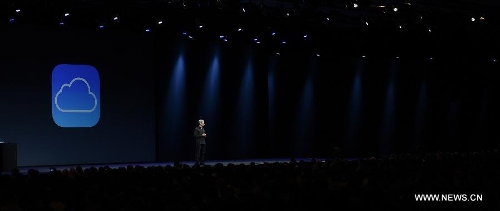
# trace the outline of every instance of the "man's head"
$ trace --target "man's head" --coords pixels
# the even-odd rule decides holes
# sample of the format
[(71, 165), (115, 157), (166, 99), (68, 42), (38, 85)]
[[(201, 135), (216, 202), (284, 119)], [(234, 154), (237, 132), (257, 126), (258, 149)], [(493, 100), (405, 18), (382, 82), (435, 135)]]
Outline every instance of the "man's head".
[(198, 120), (199, 126), (203, 126), (201, 127), (205, 126), (204, 120), (203, 119), (199, 119), (201, 120)]

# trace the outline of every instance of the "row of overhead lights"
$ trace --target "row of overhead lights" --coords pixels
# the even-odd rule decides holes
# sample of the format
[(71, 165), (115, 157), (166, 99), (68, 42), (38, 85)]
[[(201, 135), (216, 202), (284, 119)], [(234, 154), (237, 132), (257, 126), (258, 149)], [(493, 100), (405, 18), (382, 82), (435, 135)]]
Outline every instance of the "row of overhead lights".
[[(470, 18), (471, 22), (476, 22), (478, 19), (480, 22), (484, 22), (486, 20), (484, 16), (482, 15), (478, 18), (477, 19), (474, 15)], [(394, 12), (398, 12), (399, 11), (398, 7), (394, 7), (393, 10)], [(399, 30), (403, 29), (403, 25), (401, 24), (397, 26)], [(113, 19), (115, 22), (119, 20), (118, 16), (115, 16)], [(357, 3), (353, 3), (353, 7), (356, 8), (358, 8), (358, 4)], [(15, 13), (21, 13), (21, 9), (17, 9), (16, 8)], [(68, 17), (71, 15), (68, 13), (64, 13), (64, 17)], [(9, 22), (14, 22), (15, 20), (14, 18), (10, 18)], [(105, 27), (104, 24), (100, 24), (99, 27), (99, 28), (103, 28)], [(151, 31), (151, 29), (149, 28), (145, 28), (147, 29), (143, 29), (147, 32)], [(245, 13), (246, 11), (245, 7), (242, 7), (242, 12)], [(62, 21), (58, 23), (61, 25), (65, 25), (64, 21)], [(418, 19), (423, 20), (423, 16), (421, 14)], [(331, 19), (327, 17), (325, 22), (329, 22), (330, 20)], [(367, 21), (365, 21), (365, 25), (368, 26), (369, 26), (369, 22)], [(286, 17), (290, 17), (290, 13), (286, 13)], [(158, 21), (158, 25), (162, 25), (162, 21)], [(430, 27), (428, 30), (429, 34), (431, 31)], [(384, 7), (385, 9), (385, 6), (377, 6), (380, 7)], [(411, 3), (406, 3), (409, 4)]]
[[(486, 19), (484, 15), (482, 15), (478, 18), (472, 15), (470, 19), (472, 21), (470, 22), (475, 22), (478, 20), (483, 23)], [(396, 14), (399, 10), (399, 7), (393, 7), (392, 11), (393, 10)], [(353, 8), (357, 8), (360, 6), (356, 3), (353, 3)], [(242, 6), (241, 9), (244, 14), (246, 11), (245, 7)], [(17, 9), (16, 8), (15, 13), (21, 13), (21, 9)], [(70, 15), (69, 13), (65, 13), (63, 17), (69, 17)], [(118, 21), (118, 17), (117, 16), (113, 18), (113, 21)], [(403, 26), (404, 25), (399, 25), (397, 27), (402, 30)], [(286, 17), (290, 17), (290, 13), (288, 12), (287, 11), (286, 16)], [(418, 19), (423, 20), (423, 16), (421, 14)], [(15, 20), (14, 18), (10, 18), (10, 22), (14, 22)], [(369, 22), (367, 20), (364, 25), (369, 26)], [(104, 28), (104, 24), (102, 24), (98, 26), (100, 27), (98, 28)], [(382, 6), (376, 6), (381, 8), (385, 8), (387, 6), (380, 5)], [(327, 16), (326, 21), (328, 22), (331, 20)], [(151, 31), (151, 29), (147, 28), (146, 27), (145, 31)], [(158, 24), (161, 25), (163, 21), (158, 21)], [(59, 25), (64, 25), (64, 22), (60, 22)], [(411, 3), (406, 3), (407, 5), (411, 5)], [(431, 32), (431, 30), (429, 27), (428, 31)]]
[[(471, 22), (476, 22), (478, 19), (480, 22), (484, 22), (486, 19), (484, 15), (479, 15), (479, 17), (472, 15), (470, 18)], [(392, 10), (395, 13), (399, 13), (400, 10), (399, 7), (393, 5)], [(351, 7), (355, 9), (359, 8), (359, 4), (357, 3), (352, 3), (352, 5)], [(384, 9), (388, 7), (384, 5), (378, 5), (375, 7), (379, 8), (383, 8)], [(244, 14), (246, 11), (245, 7), (243, 6), (242, 5), (241, 10)], [(288, 11), (286, 14), (286, 17), (290, 17), (290, 13)], [(421, 20), (424, 18), (420, 14), (419, 19)], [(405, 5), (413, 5), (410, 3), (405, 3)], [(383, 13), (387, 13), (387, 10), (383, 10)], [(366, 25), (368, 25), (368, 22), (366, 22)], [(346, 5), (346, 9), (348, 6), (349, 5)], [(327, 18), (327, 22), (329, 19), (330, 18)], [(399, 26), (400, 28), (402, 27), (400, 26)]]
[[(112, 20), (113, 22), (117, 22), (119, 21), (119, 17), (118, 16), (114, 16)], [(485, 21), (485, 17), (484, 16), (480, 16), (479, 21)], [(105, 28), (105, 24), (98, 24), (99, 28)], [(64, 17), (67, 18), (70, 16), (70, 13), (64, 13)], [(64, 26), (66, 22), (62, 21), (58, 23), (60, 24), (58, 25)], [(403, 29), (403, 25), (401, 24), (396, 27), (401, 30)], [(150, 32), (151, 30), (151, 28), (145, 28), (144, 31), (146, 32)], [(16, 8), (15, 13), (21, 13), (21, 9), (17, 9)], [(471, 21), (473, 22), (477, 21), (475, 17), (471, 17)], [(9, 22), (15, 22), (15, 18), (11, 18), (10, 17)], [(162, 25), (164, 23), (161, 20), (157, 22), (158, 25)], [(397, 12), (398, 10), (397, 6), (393, 8), (394, 12)], [(433, 31), (431, 30), (433, 29), (429, 28), (427, 29), (428, 33), (431, 33)], [(369, 26), (369, 22), (367, 21), (365, 21), (365, 25), (368, 26)], [(331, 20), (327, 16), (326, 21), (328, 22)], [(354, 8), (357, 8), (357, 4), (355, 2), (354, 4)], [(419, 16), (419, 19), (423, 20), (423, 16)], [(203, 25), (199, 25), (199, 28), (203, 28), (204, 27)], [(238, 27), (238, 31), (242, 31), (242, 29)], [(242, 10), (245, 11), (247, 11), (243, 8)], [(287, 16), (289, 16), (289, 13), (287, 13)]]
[[(195, 40), (195, 36), (189, 34), (185, 30), (182, 35), (192, 40)], [(219, 38), (222, 42), (228, 42), (228, 36), (220, 35)], [(253, 38), (253, 42), (257, 44), (262, 44), (262, 40), (258, 38)], [(111, 21), (114, 22), (119, 22), (120, 20), (119, 16), (114, 16)], [(151, 27), (144, 28), (144, 32), (148, 33), (152, 31)], [(302, 35), (303, 40), (306, 40), (310, 37), (307, 33)], [(161, 26), (163, 25), (163, 20), (156, 21), (156, 25)], [(63, 16), (64, 18), (68, 18), (72, 15), (69, 13), (64, 13)], [(106, 24), (99, 24), (98, 27), (100, 29), (104, 29), (106, 26)], [(240, 27), (236, 28), (236, 32), (243, 32), (243, 28)], [(205, 27), (202, 23), (197, 26), (198, 29), (202, 29)], [(65, 21), (60, 21), (59, 24), (61, 26), (66, 26)], [(279, 43), (283, 45), (287, 44), (287, 40), (283, 40)], [(275, 37), (277, 35), (276, 32), (271, 32), (271, 36)], [(16, 9), (14, 13), (21, 13), (21, 9)], [(10, 18), (8, 22), (15, 22), (15, 18)], [(428, 28), (427, 30), (428, 34), (432, 32), (432, 28)], [(484, 21), (485, 19), (482, 15), (479, 19), (480, 21)], [(498, 59), (492, 59), (493, 63), (498, 63)], [(394, 7), (394, 12), (398, 11), (398, 7)], [(473, 22), (477, 20), (474, 17), (470, 19)], [(400, 24), (397, 28), (401, 29), (404, 27)], [(365, 26), (369, 26), (369, 22), (365, 22)], [(356, 4), (354, 4), (354, 8), (358, 8)], [(330, 21), (330, 18), (326, 18), (326, 21)], [(320, 54), (314, 54), (318, 57), (320, 57)], [(276, 55), (281, 55), (281, 53), (277, 52)], [(428, 60), (435, 60), (432, 57)], [(364, 54), (362, 57), (363, 58), (367, 57)], [(423, 19), (422, 15), (418, 18)], [(399, 56), (394, 58), (399, 59)], [(243, 9), (244, 13), (246, 11)]]
[[(145, 27), (143, 32), (151, 32), (153, 28), (149, 27)], [(112, 22), (119, 22), (119, 16), (116, 16), (112, 18)], [(98, 24), (98, 28), (103, 29), (107, 26), (103, 23), (100, 24)], [(60, 21), (58, 24), (61, 26), (66, 26), (66, 25), (65, 21)], [(163, 21), (159, 20), (156, 24), (159, 26), (163, 26)], [(66, 18), (70, 17), (70, 13), (64, 13), (64, 17)], [(15, 18), (11, 18), (10, 17), (9, 22), (15, 22), (16, 20)], [(398, 29), (402, 30), (403, 29), (403, 25), (397, 25)], [(244, 30), (241, 27), (237, 28), (238, 33)], [(432, 28), (428, 28), (426, 32), (431, 33), (432, 32)], [(197, 27), (200, 29), (204, 28), (204, 25), (201, 24)], [(15, 9), (16, 13), (20, 13), (22, 11), (19, 9)], [(308, 35), (306, 34), (302, 36), (304, 37), (302, 38), (307, 39)], [(262, 42), (259, 40), (255, 40), (256, 43), (260, 44)], [(367, 20), (364, 25), (369, 26), (369, 22)], [(227, 42), (227, 37), (223, 38), (220, 38)], [(274, 36), (277, 34), (274, 32), (272, 32), (272, 36)], [(330, 22), (330, 18), (326, 18), (327, 23), (329, 20)], [(194, 37), (192, 36), (188, 36), (189, 38), (194, 39)], [(284, 40), (282, 44), (286, 44), (286, 40), (285, 42)], [(186, 35), (185, 32), (184, 35)]]

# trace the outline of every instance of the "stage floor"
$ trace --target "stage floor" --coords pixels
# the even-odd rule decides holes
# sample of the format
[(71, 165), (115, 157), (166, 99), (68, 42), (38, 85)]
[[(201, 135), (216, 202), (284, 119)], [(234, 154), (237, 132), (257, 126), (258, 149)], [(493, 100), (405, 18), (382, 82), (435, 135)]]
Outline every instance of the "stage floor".
[[(111, 168), (115, 168), (126, 167), (130, 165), (134, 166), (139, 165), (144, 167), (157, 166), (165, 166), (169, 165), (173, 166), (175, 162), (151, 162), (149, 163), (132, 163), (110, 164), (89, 164), (73, 165), (51, 166), (22, 166), (18, 168), (22, 174), (27, 174), (28, 170), (33, 169), (37, 170), (41, 173), (49, 173), (51, 168), (56, 168), (54, 169), (61, 170), (75, 168), (80, 165), (84, 169), (92, 167), (96, 167), (96, 168), (108, 166)], [(235, 160), (209, 160), (205, 162), (205, 165), (214, 165), (218, 163), (222, 163), (225, 166), (232, 163), (236, 165), (240, 164), (244, 164), (248, 165), (253, 162), (258, 165), (266, 163), (273, 163), (277, 162), (282, 163), (289, 162), (292, 158), (270, 158), (268, 159), (257, 159)], [(182, 161), (178, 163), (184, 165), (184, 164), (192, 166), (196, 163), (193, 161)], [(298, 161), (311, 161), (313, 158), (294, 158)], [(9, 174), (12, 172), (4, 172), (1, 174)], [(315, 158), (318, 160), (325, 160), (320, 158)]]

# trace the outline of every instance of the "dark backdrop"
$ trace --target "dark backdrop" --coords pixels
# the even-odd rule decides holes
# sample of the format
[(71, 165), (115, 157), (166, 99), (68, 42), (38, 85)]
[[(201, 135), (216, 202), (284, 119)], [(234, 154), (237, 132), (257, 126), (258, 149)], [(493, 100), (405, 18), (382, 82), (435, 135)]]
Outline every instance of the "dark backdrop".
[[(375, 51), (378, 46), (370, 46), (366, 59), (349, 47), (348, 38), (338, 41), (336, 48), (317, 56), (306, 46), (297, 45), (287, 47), (271, 48), (253, 43), (251, 37), (243, 37), (237, 42), (226, 42), (201, 36), (192, 41), (173, 29), (168, 34), (113, 32), (95, 29), (88, 30), (18, 26), (7, 28), (2, 36), (5, 42), (2, 48), (1, 105), (0, 133), (2, 140), (19, 143), (19, 165), (55, 165), (85, 163), (135, 162), (193, 160), (194, 148), (193, 130), (199, 117), (207, 119), (208, 146), (207, 159), (232, 159), (266, 157), (325, 157), (331, 155), (334, 147), (340, 147), (347, 157), (373, 156), (390, 153), (445, 150), (480, 150), (498, 147), (496, 128), (499, 114), (496, 99), (498, 94), (497, 75), (498, 65), (490, 58), (444, 51), (436, 53), (432, 61), (428, 55), (418, 55), (408, 47), (399, 58)], [(52, 121), (50, 103), (50, 78), (52, 69), (59, 63), (93, 65), (99, 71), (101, 79), (101, 119), (96, 127), (81, 129), (58, 128)], [(217, 83), (206, 85), (215, 59), (218, 63)]]
[[(206, 122), (208, 149), (207, 155), (209, 159), (226, 159), (268, 157), (326, 157), (332, 155), (335, 147), (339, 147), (347, 157), (376, 156), (397, 153), (442, 151), (487, 150), (498, 146), (495, 120), (499, 114), (495, 101), (498, 90), (496, 71), (499, 65), (489, 58), (447, 51), (441, 52), (434, 58), (408, 50), (408, 54), (401, 54), (397, 57), (384, 53), (370, 52), (367, 57), (347, 55), (339, 53), (317, 55), (298, 45), (281, 50), (280, 55), (250, 41), (241, 43), (182, 38), (178, 41), (161, 37), (156, 40), (157, 59), (164, 74), (158, 74), (158, 144), (157, 152), (159, 160), (194, 160), (194, 146), (193, 131), (199, 117), (216, 116)], [(181, 51), (183, 56), (185, 76), (184, 102), (181, 113), (176, 119), (169, 118), (168, 112), (171, 107), (165, 102), (178, 101), (168, 95), (172, 72)], [(220, 100), (220, 105), (213, 116), (199, 110), (207, 104), (202, 100), (206, 88), (205, 83), (217, 51), (220, 65)], [(242, 91), (248, 66), (252, 67), (252, 91)], [(252, 103), (250, 115), (242, 115), (239, 103), (242, 98), (247, 98), (246, 103)], [(359, 80), (357, 93), (352, 93), (357, 76)], [(339, 44), (339, 49), (348, 48), (348, 44)]]

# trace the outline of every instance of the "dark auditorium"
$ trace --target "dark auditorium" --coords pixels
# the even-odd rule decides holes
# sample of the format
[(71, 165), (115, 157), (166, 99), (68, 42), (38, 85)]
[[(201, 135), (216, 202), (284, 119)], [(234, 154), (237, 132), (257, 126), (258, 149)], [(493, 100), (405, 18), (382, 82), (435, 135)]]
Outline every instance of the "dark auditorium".
[(500, 211), (500, 133), (495, 132), (500, 123), (500, 2), (492, 0), (119, 0), (0, 0), (0, 174), (0, 211), (336, 211), (444, 211)]

